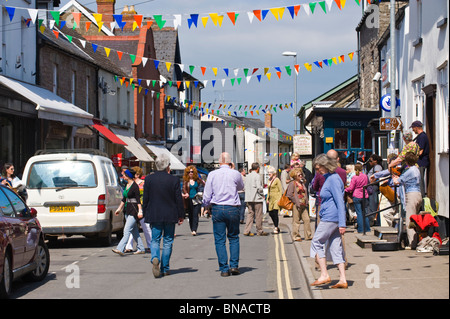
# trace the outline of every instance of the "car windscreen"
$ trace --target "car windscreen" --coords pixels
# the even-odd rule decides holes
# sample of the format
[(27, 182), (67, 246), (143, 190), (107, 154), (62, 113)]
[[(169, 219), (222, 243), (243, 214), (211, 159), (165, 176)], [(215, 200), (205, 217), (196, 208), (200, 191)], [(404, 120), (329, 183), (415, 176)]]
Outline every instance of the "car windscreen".
[(70, 188), (74, 188), (97, 187), (97, 180), (95, 168), (93, 163), (89, 161), (68, 161), (62, 160), (60, 161), (47, 161), (37, 162), (32, 165), (29, 172), (29, 176), (27, 186), (30, 189), (55, 188), (61, 189)]

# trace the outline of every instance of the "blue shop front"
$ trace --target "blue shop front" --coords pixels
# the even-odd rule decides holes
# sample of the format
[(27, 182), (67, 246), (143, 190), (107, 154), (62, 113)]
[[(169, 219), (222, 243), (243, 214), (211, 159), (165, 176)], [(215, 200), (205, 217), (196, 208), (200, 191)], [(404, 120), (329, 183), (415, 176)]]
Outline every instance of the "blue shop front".
[(378, 120), (379, 118), (379, 111), (363, 111), (353, 108), (332, 108), (314, 107), (310, 117), (310, 121), (312, 129), (314, 154), (326, 153), (329, 149), (334, 149), (338, 151), (342, 166), (349, 164), (354, 164), (358, 161), (365, 164), (372, 153), (378, 148), (378, 136), (382, 134), (379, 130)]

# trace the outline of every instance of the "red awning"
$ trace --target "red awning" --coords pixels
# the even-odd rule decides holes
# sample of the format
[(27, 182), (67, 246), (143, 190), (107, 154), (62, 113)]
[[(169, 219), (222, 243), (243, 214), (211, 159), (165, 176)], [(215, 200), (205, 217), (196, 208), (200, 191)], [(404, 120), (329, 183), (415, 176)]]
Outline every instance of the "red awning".
[(93, 127), (96, 129), (109, 140), (113, 143), (123, 145), (128, 145), (118, 137), (111, 131), (108, 128), (101, 124), (102, 123), (98, 120), (93, 119)]

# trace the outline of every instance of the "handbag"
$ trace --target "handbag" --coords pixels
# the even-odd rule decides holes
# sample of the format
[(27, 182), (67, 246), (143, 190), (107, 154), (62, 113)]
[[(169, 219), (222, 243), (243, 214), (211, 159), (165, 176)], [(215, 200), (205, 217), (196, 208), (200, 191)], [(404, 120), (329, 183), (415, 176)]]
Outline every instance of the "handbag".
[(288, 210), (292, 210), (294, 205), (293, 203), (286, 195), (287, 189), (281, 197), (277, 204), (279, 207)]

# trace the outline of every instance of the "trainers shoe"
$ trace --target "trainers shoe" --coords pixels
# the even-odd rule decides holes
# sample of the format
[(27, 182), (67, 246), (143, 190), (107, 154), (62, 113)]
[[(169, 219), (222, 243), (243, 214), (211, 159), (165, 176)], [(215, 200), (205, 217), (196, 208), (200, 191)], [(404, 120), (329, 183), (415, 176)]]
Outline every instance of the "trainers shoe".
[(254, 233), (250, 232), (249, 233), (245, 233), (242, 235), (247, 236), (251, 236), (249, 237), (254, 236)]

